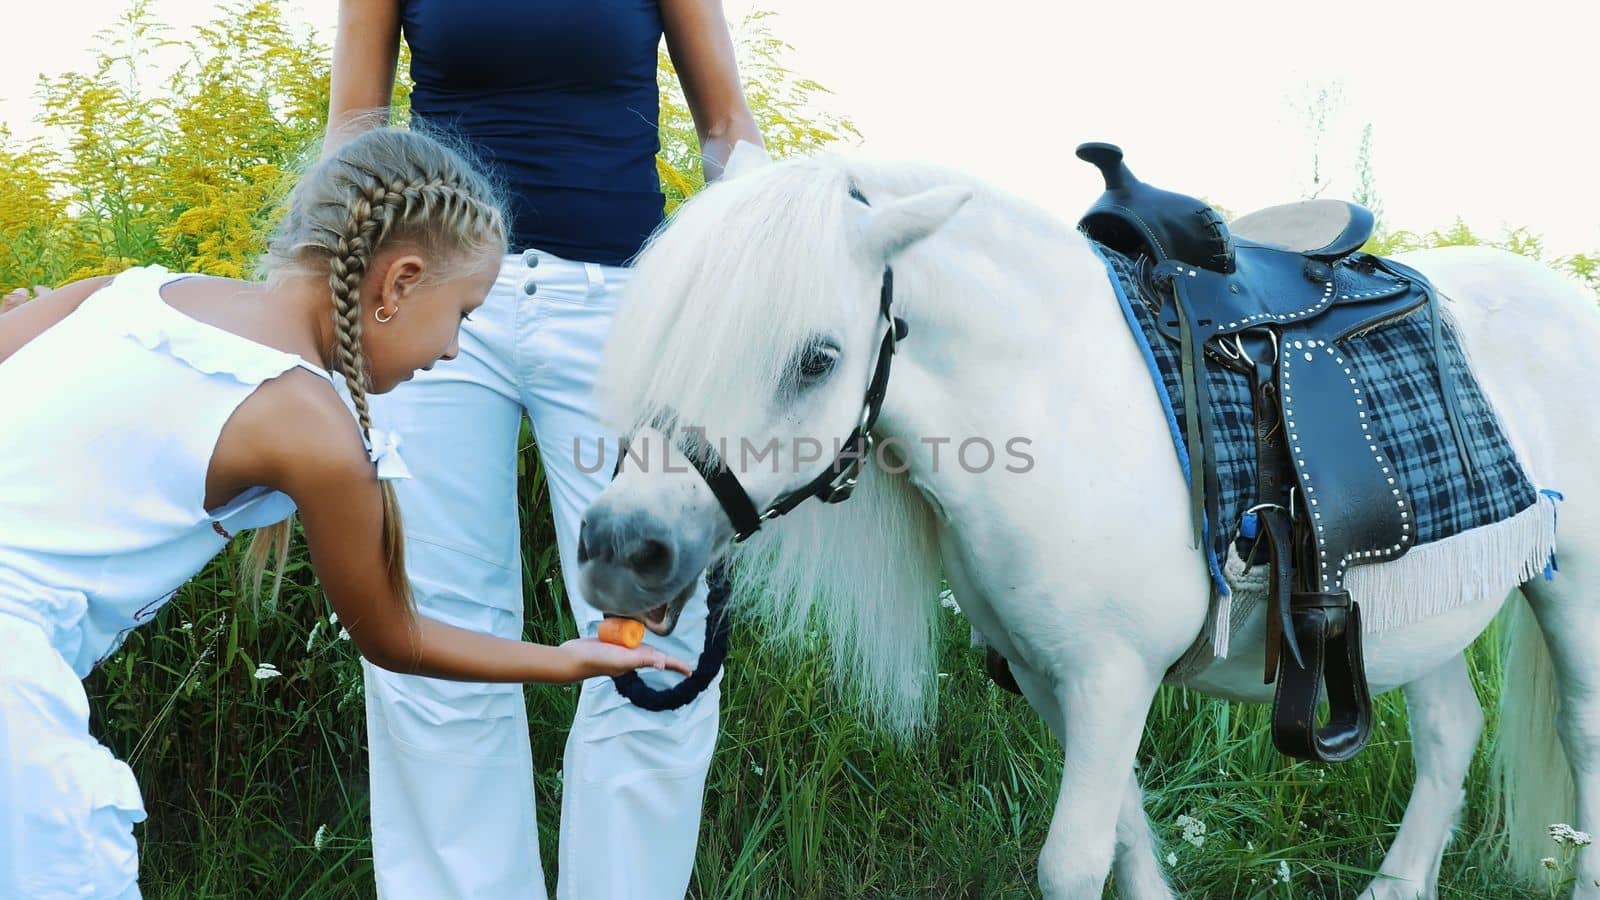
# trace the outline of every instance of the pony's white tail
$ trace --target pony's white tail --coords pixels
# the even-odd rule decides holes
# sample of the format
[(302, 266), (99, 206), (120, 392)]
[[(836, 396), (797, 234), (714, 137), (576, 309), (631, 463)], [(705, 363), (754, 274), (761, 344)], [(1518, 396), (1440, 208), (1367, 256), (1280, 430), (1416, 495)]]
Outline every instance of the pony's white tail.
[(1539, 860), (1556, 854), (1548, 829), (1553, 823), (1571, 823), (1577, 799), (1569, 765), (1555, 729), (1558, 698), (1555, 672), (1545, 638), (1525, 598), (1513, 598), (1502, 615), (1504, 674), (1493, 763), (1495, 810), (1502, 825), (1509, 864), (1515, 872), (1531, 881), (1543, 882), (1545, 873)]

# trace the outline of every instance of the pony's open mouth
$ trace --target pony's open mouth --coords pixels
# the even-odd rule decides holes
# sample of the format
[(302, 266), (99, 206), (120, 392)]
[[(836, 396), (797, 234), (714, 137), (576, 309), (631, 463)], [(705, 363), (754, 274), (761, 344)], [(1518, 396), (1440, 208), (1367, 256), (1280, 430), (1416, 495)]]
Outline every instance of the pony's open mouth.
[(633, 616), (655, 634), (664, 636), (672, 633), (684, 607), (699, 583), (699, 579), (691, 579), (672, 599), (658, 606)]
[(660, 629), (665, 625), (669, 611), (670, 603), (665, 603), (645, 612), (641, 618), (642, 623), (652, 631), (658, 634), (664, 634)]

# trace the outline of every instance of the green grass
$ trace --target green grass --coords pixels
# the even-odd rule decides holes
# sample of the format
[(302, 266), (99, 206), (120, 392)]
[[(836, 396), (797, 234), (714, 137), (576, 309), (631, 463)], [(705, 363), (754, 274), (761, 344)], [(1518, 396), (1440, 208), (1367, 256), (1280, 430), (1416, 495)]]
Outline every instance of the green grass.
[[(866, 731), (838, 704), (822, 647), (786, 657), (736, 628), (724, 687), (723, 728), (709, 778), (691, 896), (703, 898), (1017, 898), (1037, 896), (1033, 863), (1048, 826), (1061, 765), (1055, 741), (1022, 701), (991, 686), (960, 618), (950, 612), (940, 659), (940, 718), (921, 740), (903, 746)], [(361, 681), (353, 645), (340, 639), (304, 561), (295, 564), (277, 607), (256, 611), (235, 605), (233, 555), (218, 560), (89, 680), (97, 734), (137, 770), (151, 817), (140, 829), (144, 894), (151, 898), (246, 897), (372, 897)], [(1400, 820), (1412, 775), (1403, 705), (1396, 694), (1380, 699), (1373, 742), (1356, 760), (1334, 767), (1287, 763), (1270, 747), (1266, 711), (1163, 688), (1138, 757), (1147, 805), (1176, 887), (1186, 897), (1350, 898), (1369, 880)], [(550, 642), (571, 635), (541, 476), (530, 449), (523, 456), (528, 638)], [(1482, 838), (1486, 806), (1484, 753), (1481, 749), (1469, 786), (1469, 808), (1443, 866), (1443, 897), (1545, 897), (1511, 883)], [(527, 690), (544, 860), (554, 862), (561, 787), (559, 764), (577, 689), (533, 686)], [(1499, 682), (1499, 656), (1487, 638), (1471, 654), (1480, 697), (1492, 702)], [(1180, 815), (1205, 823), (1203, 844), (1184, 841)], [(258, 681), (256, 666), (269, 661), (283, 676)], [(1290, 883), (1272, 883), (1280, 861), (1288, 864)]]

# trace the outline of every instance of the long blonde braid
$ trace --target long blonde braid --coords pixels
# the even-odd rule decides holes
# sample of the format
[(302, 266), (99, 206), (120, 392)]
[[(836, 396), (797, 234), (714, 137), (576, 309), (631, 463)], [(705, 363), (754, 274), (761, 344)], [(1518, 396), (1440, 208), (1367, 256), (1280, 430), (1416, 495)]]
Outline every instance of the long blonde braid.
[[(451, 278), (449, 263), (475, 263), (491, 252), (505, 252), (507, 229), (503, 209), (490, 182), (460, 155), (433, 138), (411, 131), (384, 127), (363, 134), (311, 168), (292, 192), (283, 223), (263, 262), (267, 275), (327, 272), (335, 337), (333, 364), (345, 381), (365, 443), (370, 449), (372, 425), (367, 396), (371, 377), (363, 348), (360, 286), (377, 252), (392, 242), (406, 241), (443, 266), (438, 278)], [(410, 609), (411, 595), (404, 565), (404, 536), (398, 502), (391, 482), (381, 481), (385, 555), (391, 587)], [(292, 526), (287, 521), (256, 532), (247, 555), (245, 574), (250, 590), (257, 595), (270, 554), (279, 562), (271, 596), (277, 596)]]

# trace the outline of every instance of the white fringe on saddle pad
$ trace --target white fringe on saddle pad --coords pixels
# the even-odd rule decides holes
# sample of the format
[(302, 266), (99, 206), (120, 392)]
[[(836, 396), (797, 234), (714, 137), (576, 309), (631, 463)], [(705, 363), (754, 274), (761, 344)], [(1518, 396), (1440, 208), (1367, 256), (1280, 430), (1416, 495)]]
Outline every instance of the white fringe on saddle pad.
[[(1361, 609), (1364, 634), (1372, 634), (1415, 623), (1458, 607), (1505, 595), (1528, 580), (1540, 575), (1556, 550), (1556, 501), (1542, 492), (1535, 504), (1510, 518), (1411, 549), (1394, 561), (1350, 568), (1345, 578), (1346, 586)], [(1204, 630), (1190, 650), (1167, 672), (1167, 680), (1183, 680), (1228, 655), (1230, 642), (1259, 606), (1266, 603), (1268, 568), (1260, 564), (1247, 572), (1232, 546), (1223, 571), (1233, 594), (1215, 598)]]
[(1398, 559), (1387, 563), (1350, 568), (1344, 579), (1354, 600), (1361, 604), (1364, 633), (1370, 634), (1411, 624), (1454, 608), (1505, 595), (1544, 570), (1556, 548), (1556, 501), (1541, 493), (1535, 504), (1508, 519), (1472, 529), (1442, 540), (1412, 548)]

